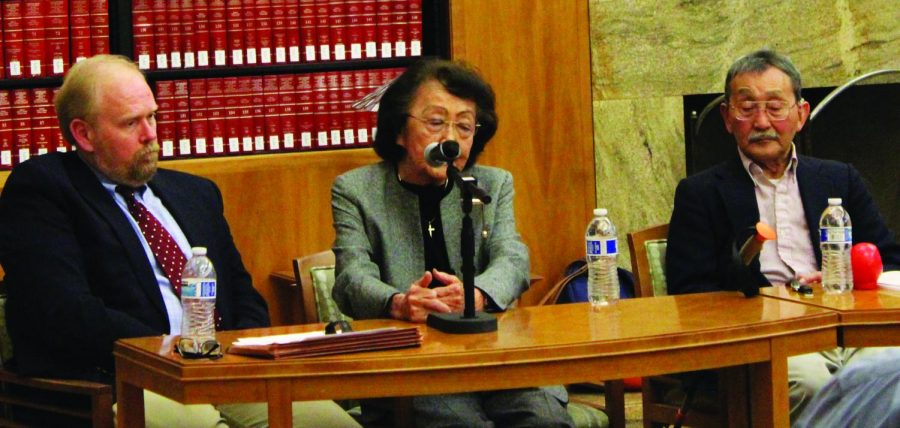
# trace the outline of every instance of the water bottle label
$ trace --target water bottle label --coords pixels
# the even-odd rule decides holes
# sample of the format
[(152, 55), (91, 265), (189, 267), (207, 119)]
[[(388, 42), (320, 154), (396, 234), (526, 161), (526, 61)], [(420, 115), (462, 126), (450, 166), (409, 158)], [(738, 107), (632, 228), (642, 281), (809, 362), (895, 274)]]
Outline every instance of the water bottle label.
[(586, 241), (587, 247), (587, 256), (617, 255), (617, 238), (611, 239), (589, 239)]
[(850, 227), (843, 228), (837, 227), (832, 228), (820, 228), (820, 239), (821, 243), (852, 243), (852, 228)]
[(216, 296), (216, 280), (190, 279), (184, 279), (182, 284), (181, 293), (181, 297), (210, 298), (214, 299)]

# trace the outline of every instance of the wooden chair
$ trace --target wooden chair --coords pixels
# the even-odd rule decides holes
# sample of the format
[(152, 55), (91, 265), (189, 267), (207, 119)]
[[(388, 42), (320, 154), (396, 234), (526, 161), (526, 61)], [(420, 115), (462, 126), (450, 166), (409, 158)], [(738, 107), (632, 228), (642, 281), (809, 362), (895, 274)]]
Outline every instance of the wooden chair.
[[(112, 387), (105, 384), (85, 381), (43, 378), (23, 377), (0, 366), (0, 426), (91, 426), (97, 428), (113, 427), (112, 396)], [(0, 350), (5, 364), (12, 355), (12, 349), (5, 323), (5, 290), (0, 281)]]
[[(602, 382), (604, 394), (604, 405), (600, 406), (596, 403), (575, 399), (570, 399), (570, 408), (573, 404), (591, 407), (601, 410), (606, 414), (609, 420), (609, 426), (612, 428), (625, 428), (625, 400), (624, 396), (625, 390), (623, 379), (616, 380), (606, 380)], [(573, 272), (556, 282), (538, 303), (538, 305), (553, 304), (556, 302), (565, 285), (575, 277), (582, 274), (587, 271), (587, 264)], [(577, 413), (570, 410), (571, 415)]]
[(316, 302), (315, 290), (311, 273), (312, 268), (327, 266), (334, 266), (335, 262), (335, 254), (330, 250), (326, 250), (302, 257), (293, 259), (293, 266), (296, 282), (300, 290), (301, 307), (303, 311), (302, 316), (295, 316), (295, 321), (305, 323), (320, 323)]
[[(741, 367), (718, 369), (717, 394), (697, 392), (683, 422), (684, 426), (717, 427), (737, 427), (746, 426), (748, 421), (747, 386), (746, 371)], [(630, 233), (627, 236), (633, 270), (637, 283), (635, 289), (636, 297), (652, 297), (666, 294), (665, 283), (665, 243), (668, 233), (668, 224), (663, 224)], [(682, 378), (672, 375), (645, 377), (642, 386), (643, 422), (645, 428), (669, 425), (675, 423), (676, 413), (683, 402), (684, 392)]]

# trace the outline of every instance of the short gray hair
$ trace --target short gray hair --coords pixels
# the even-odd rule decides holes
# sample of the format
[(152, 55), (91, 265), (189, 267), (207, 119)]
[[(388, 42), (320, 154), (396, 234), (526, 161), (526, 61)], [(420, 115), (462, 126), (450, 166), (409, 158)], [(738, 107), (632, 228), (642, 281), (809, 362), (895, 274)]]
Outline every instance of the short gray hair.
[(726, 78), (724, 91), (726, 103), (730, 98), (731, 94), (730, 84), (736, 75), (747, 73), (761, 73), (771, 67), (775, 67), (788, 75), (791, 81), (796, 101), (802, 100), (801, 91), (802, 86), (800, 73), (789, 58), (772, 50), (766, 49), (762, 49), (744, 56), (733, 63), (729, 70)]

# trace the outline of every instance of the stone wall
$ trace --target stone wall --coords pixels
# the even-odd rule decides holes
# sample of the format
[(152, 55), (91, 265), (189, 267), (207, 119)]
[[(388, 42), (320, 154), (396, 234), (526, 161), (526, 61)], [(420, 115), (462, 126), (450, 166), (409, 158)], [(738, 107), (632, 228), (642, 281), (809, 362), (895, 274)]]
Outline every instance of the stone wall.
[(895, 0), (810, 0), (806, 1), (746, 0), (589, 0), (595, 161), (598, 205), (609, 209), (620, 235), (620, 265), (631, 267), (625, 240), (626, 233), (668, 221), (671, 213), (675, 187), (685, 175), (684, 135), (682, 97), (687, 94), (720, 93), (728, 67), (739, 56), (763, 47), (773, 48), (791, 57), (801, 72), (805, 87), (837, 86), (865, 72), (885, 68), (900, 68), (900, 4)]

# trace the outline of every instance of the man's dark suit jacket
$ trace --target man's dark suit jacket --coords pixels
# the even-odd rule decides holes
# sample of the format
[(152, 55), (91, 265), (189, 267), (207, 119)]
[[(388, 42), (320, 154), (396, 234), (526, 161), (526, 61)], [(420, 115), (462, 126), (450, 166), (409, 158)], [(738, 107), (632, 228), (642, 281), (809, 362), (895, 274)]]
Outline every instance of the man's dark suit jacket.
[[(760, 220), (753, 182), (736, 153), (733, 159), (682, 180), (677, 187), (673, 213), (670, 221), (666, 255), (666, 273), (669, 294), (679, 294), (734, 289), (734, 283), (726, 274), (735, 241), (740, 245), (753, 233), (752, 227)], [(840, 197), (851, 218), (854, 243), (869, 242), (878, 245), (886, 270), (900, 268), (900, 247), (887, 227), (857, 170), (845, 163), (800, 156), (796, 171), (802, 203), (817, 262), (821, 265), (818, 228), (819, 220), (829, 198)], [(750, 274), (759, 286), (768, 286), (768, 282), (761, 272), (758, 258), (750, 267)]]
[[(90, 169), (75, 153), (54, 153), (37, 157), (16, 167), (8, 178), (0, 200), (0, 260), (6, 273), (5, 282), (9, 291), (6, 309), (8, 327), (13, 343), (17, 370), (23, 374), (78, 378), (111, 382), (113, 341), (122, 338), (161, 335), (170, 332), (167, 315), (157, 281), (138, 236), (121, 210)], [(161, 168), (148, 184), (177, 221), (192, 246), (205, 246), (217, 272), (217, 307), (223, 330), (269, 326), (266, 303), (254, 288), (234, 243), (223, 212), (223, 204), (218, 188), (210, 180)]]

